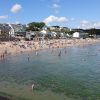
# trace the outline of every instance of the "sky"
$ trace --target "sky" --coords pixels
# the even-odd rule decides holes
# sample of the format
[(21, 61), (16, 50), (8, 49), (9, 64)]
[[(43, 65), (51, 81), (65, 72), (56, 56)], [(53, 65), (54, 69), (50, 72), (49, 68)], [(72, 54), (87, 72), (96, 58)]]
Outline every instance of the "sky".
[(82, 29), (91, 28), (100, 28), (100, 0), (1, 0), (0, 3), (0, 23), (18, 23), (27, 24), (31, 22), (45, 22), (48, 26), (57, 25), (73, 28), (84, 28)]

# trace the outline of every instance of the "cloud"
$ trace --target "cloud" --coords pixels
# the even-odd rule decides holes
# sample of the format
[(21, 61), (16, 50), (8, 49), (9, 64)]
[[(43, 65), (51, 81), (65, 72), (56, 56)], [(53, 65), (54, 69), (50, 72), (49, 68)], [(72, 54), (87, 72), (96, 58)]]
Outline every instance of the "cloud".
[(86, 20), (83, 20), (80, 22), (82, 25), (89, 24), (90, 22)]
[(93, 24), (94, 28), (100, 28), (100, 22), (96, 22)]
[(50, 16), (43, 21), (47, 24), (48, 24), (56, 22), (57, 23), (63, 23), (68, 22), (68, 19), (65, 17), (60, 17), (52, 16), (53, 15)]
[(55, 3), (52, 5), (52, 10), (53, 8), (54, 13), (59, 13), (59, 11), (60, 5)]
[(5, 16), (0, 16), (0, 19), (7, 19), (8, 17), (8, 15), (3, 15)]
[(11, 9), (11, 12), (16, 13), (18, 13), (22, 8), (23, 7), (19, 4), (16, 4), (14, 5), (13, 6)]
[(80, 26), (79, 27), (83, 29), (88, 29), (92, 27), (91, 25), (93, 24), (91, 22), (86, 20), (82, 20), (81, 22), (80, 20)]
[(59, 10), (61, 6), (60, 4), (60, 0), (52, 0), (53, 3), (51, 7), (53, 9), (54, 13), (59, 13)]
[(56, 4), (53, 4), (52, 8), (56, 9), (60, 8), (60, 5), (59, 5), (55, 3)]
[(96, 28), (100, 28), (100, 22), (92, 21), (84, 20), (80, 22), (80, 28), (85, 29)]
[(75, 18), (70, 18), (71, 21), (75, 21)]

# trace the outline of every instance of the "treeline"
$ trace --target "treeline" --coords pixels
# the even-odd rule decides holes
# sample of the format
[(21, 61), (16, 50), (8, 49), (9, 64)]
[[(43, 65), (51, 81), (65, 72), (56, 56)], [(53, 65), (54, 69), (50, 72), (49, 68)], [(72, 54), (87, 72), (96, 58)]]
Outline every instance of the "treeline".
[(91, 35), (100, 35), (100, 29), (97, 29), (94, 28), (90, 29), (74, 29), (73, 28), (72, 33), (77, 31), (78, 32), (82, 32), (89, 33)]
[(100, 29), (98, 29), (92, 28), (94, 29), (91, 29), (83, 30), (91, 35), (100, 35)]

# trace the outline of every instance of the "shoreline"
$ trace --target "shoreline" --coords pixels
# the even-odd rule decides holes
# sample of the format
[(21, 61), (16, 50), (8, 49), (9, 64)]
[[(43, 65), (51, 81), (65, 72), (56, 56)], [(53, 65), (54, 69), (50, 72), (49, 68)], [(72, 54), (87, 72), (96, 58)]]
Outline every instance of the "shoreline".
[[(55, 51), (51, 54), (51, 49), (50, 52), (48, 52), (49, 49), (43, 49), (43, 54), (41, 53), (41, 50), (39, 51), (40, 52), (40, 56), (39, 57), (34, 56), (35, 55), (29, 52), (25, 52), (21, 54), (19, 53), (18, 55), (16, 54), (16, 55), (14, 55), (14, 57), (11, 57), (10, 63), (11, 61), (13, 61), (13, 58), (14, 58), (14, 61), (16, 64), (14, 63), (15, 65), (13, 67), (10, 68), (14, 70), (9, 70), (8, 66), (9, 64), (5, 66), (4, 69), (7, 67), (7, 70), (4, 72), (3, 73), (7, 73), (8, 72), (8, 74), (4, 76), (8, 76), (8, 79), (9, 77), (12, 77), (12, 78), (10, 78), (11, 79), (14, 78), (15, 80), (19, 80), (19, 81), (14, 81), (12, 80), (10, 82), (13, 82), (13, 84), (10, 84), (8, 83), (7, 84), (4, 82), (4, 84), (3, 83), (1, 84), (1, 91), (4, 92), (6, 94), (7, 93), (8, 95), (12, 95), (13, 97), (17, 97), (20, 98), (21, 95), (21, 99), (23, 97), (23, 94), (25, 96), (24, 98), (27, 98), (28, 97), (30, 98), (32, 93), (32, 98), (36, 98), (34, 97), (33, 92), (29, 92), (28, 89), (31, 91), (31, 82), (32, 82), (32, 85), (34, 83), (35, 84), (35, 81), (32, 81), (35, 80), (35, 78), (38, 78), (36, 77), (34, 78), (34, 72), (36, 72), (39, 73), (40, 71), (44, 71), (42, 73), (46, 73), (46, 74), (40, 74), (40, 76), (39, 76), (40, 78), (39, 79), (42, 79), (43, 82), (44, 82), (44, 83), (42, 83), (42, 84), (44, 84), (44, 85), (41, 85), (42, 87), (45, 86), (45, 83), (47, 83), (48, 82), (49, 84), (54, 84), (56, 81), (52, 81), (52, 80), (56, 80), (56, 77), (53, 76), (52, 75), (55, 75), (55, 74), (53, 74), (53, 73), (56, 73), (56, 72), (59, 73), (60, 72), (61, 74), (57, 74), (57, 77), (60, 77), (57, 79), (57, 82), (59, 82), (60, 83), (61, 82), (61, 84), (59, 84), (59, 85), (55, 84), (54, 89), (56, 89), (56, 87), (63, 87), (64, 89), (68, 86), (66, 82), (66, 86), (63, 87), (63, 84), (62, 81), (67, 79), (67, 81), (66, 81), (67, 82), (68, 80), (69, 82), (74, 83), (74, 81), (73, 81), (73, 76), (72, 76), (72, 81), (69, 81), (69, 79), (71, 79), (71, 77), (68, 76), (73, 74), (74, 75), (74, 73), (78, 73), (77, 71), (74, 71), (74, 70), (78, 70), (79, 69), (80, 71), (79, 73), (81, 73), (82, 70), (82, 74), (80, 74), (80, 75), (78, 74), (79, 75), (79, 77), (84, 73), (84, 75), (86, 74), (84, 72), (86, 72), (87, 77), (88, 75), (92, 75), (93, 72), (90, 73), (87, 75), (86, 69), (90, 68), (91, 69), (92, 68), (87, 66), (88, 59), (87, 61), (88, 57), (91, 58), (91, 56), (90, 55), (92, 55), (94, 53), (92, 52), (88, 54), (88, 51), (94, 48), (95, 45), (97, 45), (96, 48), (94, 51), (96, 50), (96, 53), (95, 54), (97, 53), (97, 51), (99, 48), (97, 49), (99, 47), (99, 44), (100, 42), (98, 41), (98, 43), (95, 41), (94, 44), (92, 43), (92, 45), (86, 44), (83, 46), (81, 45), (79, 46), (74, 45), (74, 46), (70, 45), (71, 47), (69, 47), (67, 45), (68, 49), (66, 48), (66, 50), (68, 50), (68, 54), (65, 55), (65, 56), (63, 56), (63, 59), (61, 59), (59, 60), (59, 57), (57, 56), (57, 57), (55, 57), (55, 53), (56, 53), (57, 48), (54, 48)], [(77, 86), (75, 85), (75, 88), (70, 85), (69, 86), (68, 88), (70, 88), (71, 90), (73, 90), (72, 93), (75, 93), (73, 92), (75, 88), (77, 88), (78, 87), (80, 90), (79, 90), (79, 93), (82, 93), (78, 95), (76, 94), (76, 95), (72, 96), (72, 98), (74, 98), (74, 96), (76, 97), (80, 97), (80, 99), (79, 100), (81, 99), (81, 94), (84, 95), (84, 98), (86, 94), (84, 92), (85, 90), (83, 92), (80, 92), (80, 91), (82, 91), (81, 89), (83, 89), (84, 88), (78, 87), (79, 85), (78, 83), (80, 83), (80, 80), (78, 81), (77, 76), (75, 76), (76, 77), (75, 80), (76, 83), (75, 84), (77, 84)], [(70, 63), (70, 60), (67, 59), (72, 59), (73, 58), (76, 59), (76, 57), (78, 57), (80, 55), (80, 53), (82, 53), (82, 56), (80, 58), (83, 57), (82, 59), (78, 59), (79, 60), (79, 63), (76, 64), (76, 65), (74, 65), (76, 62), (78, 62), (77, 60), (72, 60), (72, 61), (75, 61), (75, 63), (73, 62), (73, 64), (72, 65), (67, 63)], [(42, 60), (44, 63), (42, 66), (41, 63), (39, 64), (41, 67), (38, 67), (38, 65), (35, 65), (34, 61), (38, 61), (36, 62), (37, 63), (39, 62), (39, 59), (41, 60), (40, 56), (43, 58), (44, 57), (44, 60)], [(78, 56), (75, 56), (76, 55), (78, 54), (76, 52), (70, 52), (71, 49), (73, 51), (73, 49), (72, 48), (77, 48), (82, 50), (82, 52), (79, 52), (79, 55)], [(30, 56), (30, 61), (29, 62), (27, 61), (27, 58), (26, 55), (25, 56), (19, 56), (19, 55), (23, 55), (27, 53), (28, 54), (28, 53), (32, 54), (32, 56)], [(56, 59), (57, 58), (57, 62), (60, 61), (64, 64), (64, 68), (62, 64), (60, 65), (60, 62), (59, 65), (57, 65), (57, 67), (55, 67), (55, 62), (56, 60), (54, 61), (54, 59)], [(29, 78), (28, 79), (26, 78), (26, 79), (24, 79), (24, 81), (21, 81), (21, 79), (23, 78), (23, 75), (24, 77), (27, 77), (27, 74), (24, 73), (28, 73), (28, 72), (33, 73), (28, 76)], [(81, 61), (81, 63), (86, 63), (85, 65), (86, 67), (84, 67), (79, 65), (80, 67), (77, 67), (78, 64), (80, 64), (80, 61)], [(19, 62), (20, 61), (20, 59), (18, 59), (19, 57), (22, 57), (21, 59), (24, 57), (26, 58), (20, 62), (24, 61), (25, 63), (21, 63)], [(45, 56), (50, 58), (50, 59), (47, 59), (49, 61), (51, 59), (52, 61), (45, 63), (46, 61), (45, 59), (46, 59)], [(85, 46), (86, 46), (86, 48), (88, 48), (88, 46), (90, 46), (90, 48), (89, 49), (85, 49), (86, 50), (86, 52), (83, 52)], [(57, 93), (58, 96), (60, 94), (61, 97), (61, 94), (65, 94), (64, 91), (61, 92), (61, 94), (60, 94), (60, 92)], [(61, 76), (64, 75), (65, 76), (65, 79), (62, 80), (62, 79), (61, 79), (62, 77), (58, 76), (61, 75)], [(90, 92), (90, 96), (86, 98), (91, 98), (92, 99), (92, 93), (91, 92), (92, 90)], [(47, 79), (45, 82), (45, 79), (48, 78), (49, 75), (51, 75), (52, 77), (49, 77), (50, 81)], [(45, 53), (47, 54), (48, 53), (51, 55), (51, 58), (48, 55), (43, 55), (43, 54), (45, 54)], [(18, 60), (18, 62), (15, 62), (16, 61), (16, 55), (18, 56), (17, 60)], [(71, 53), (73, 55), (73, 53), (75, 53), (74, 57), (73, 56), (70, 56)], [(84, 82), (81, 83), (81, 86), (84, 86)], [(93, 59), (92, 59), (92, 62), (95, 59), (95, 57), (92, 57)], [(64, 50), (65, 48), (61, 48), (61, 49), (59, 48), (60, 50)], [(50, 66), (47, 66), (46, 64), (52, 64)], [(14, 77), (12, 77), (12, 74), (17, 73), (14, 75)], [(3, 68), (2, 63), (1, 63), (1, 68)], [(70, 72), (70, 74), (67, 75), (67, 74), (64, 74)], [(64, 95), (68, 97), (70, 97), (69, 95)], [(19, 64), (22, 64), (21, 67), (19, 66)], [(56, 71), (55, 69), (58, 68), (58, 71)], [(50, 87), (49, 89), (46, 90), (52, 89), (52, 87)], [(89, 88), (87, 87), (86, 92), (88, 92), (87, 89)], [(43, 67), (44, 66), (44, 64), (46, 65), (46, 67)], [(58, 54), (59, 50), (57, 51), (57, 54)], [(62, 52), (62, 56), (63, 54), (66, 54)], [(86, 54), (86, 56), (83, 56), (84, 54)], [(39, 69), (37, 69), (37, 67), (40, 68), (40, 70)], [(71, 93), (67, 91), (67, 89), (65, 91), (67, 91), (68, 93)], [(81, 70), (79, 68), (81, 67), (82, 68)], [(49, 70), (49, 68), (52, 69), (52, 70)], [(11, 91), (9, 92), (9, 90), (12, 90), (12, 92)], [(41, 95), (42, 98), (44, 95)], [(80, 41), (80, 40), (76, 40), (76, 41)], [(53, 59), (51, 59), (52, 57), (54, 57)], [(31, 72), (31, 70), (35, 70)], [(53, 72), (53, 70), (55, 70), (55, 72)], [(50, 73), (47, 72), (52, 71)], [(29, 82), (29, 84), (25, 84)], [(78, 91), (74, 91), (78, 93)], [(89, 60), (90, 63), (91, 59)], [(3, 63), (6, 63), (6, 61), (4, 62)], [(31, 64), (32, 66), (28, 65)], [(40, 82), (39, 84), (41, 84), (41, 82), (39, 81)], [(42, 93), (45, 94), (46, 92)], [(41, 54), (44, 56), (41, 56)], [(9, 60), (7, 59), (9, 63)], [(28, 63), (27, 66), (26, 63)], [(96, 64), (99, 65), (99, 63)], [(14, 64), (11, 64), (11, 66)], [(54, 64), (54, 67), (52, 66)], [(26, 65), (27, 67), (24, 67)], [(19, 70), (19, 68), (22, 68)], [(27, 68), (30, 70), (27, 70)], [(41, 70), (41, 68), (44, 70)], [(31, 77), (33, 77), (31, 80)], [(93, 77), (93, 79), (96, 77)], [(36, 81), (36, 83), (39, 83)], [(65, 81), (64, 81), (64, 84), (65, 84)], [(96, 90), (93, 90), (95, 92)], [(36, 93), (39, 93), (39, 92), (36, 92)], [(3, 96), (6, 97), (6, 95)], [(43, 78), (40, 77), (42, 76)], [(93, 48), (91, 48), (92, 46)], [(38, 60), (37, 58), (39, 58)], [(91, 65), (91, 63), (89, 65)], [(68, 64), (67, 66), (66, 64)], [(47, 68), (46, 70), (45, 68)], [(54, 69), (52, 69), (53, 67)], [(35, 69), (37, 69), (36, 71)], [(16, 70), (16, 72), (14, 72)], [(89, 71), (88, 69), (87, 71)], [(71, 73), (70, 71), (72, 71)], [(9, 74), (11, 72), (11, 74)], [(13, 71), (14, 73), (12, 73)], [(38, 75), (37, 73), (36, 75)], [(20, 77), (19, 79), (18, 77)], [(28, 82), (27, 80), (29, 80)], [(22, 85), (24, 85), (24, 87)], [(70, 87), (72, 87), (71, 89)], [(60, 88), (58, 88), (60, 90)], [(17, 94), (18, 92), (19, 94)], [(36, 57), (36, 60), (35, 57)], [(72, 66), (72, 67), (69, 67)], [(94, 68), (95, 68), (95, 65)], [(63, 70), (63, 73), (62, 73)], [(22, 73), (22, 74), (19, 74)], [(5, 77), (4, 80), (5, 80)], [(87, 81), (84, 81), (87, 82)], [(92, 86), (91, 84), (89, 86), (91, 85)], [(49, 85), (48, 85), (49, 88)], [(5, 86), (6, 86), (6, 89)], [(96, 96), (98, 97), (97, 95)], [(86, 41), (85, 41), (87, 43)], [(17, 64), (18, 63), (18, 65)], [(51, 74), (52, 73), (52, 75)], [(85, 76), (84, 77), (85, 78)], [(74, 86), (74, 84), (73, 85)], [(22, 92), (21, 91), (22, 90)]]
[(86, 39), (55, 39), (51, 40), (37, 41), (23, 41), (23, 40), (15, 42), (9, 41), (11, 42), (2, 42), (0, 45), (0, 59), (2, 59), (6, 57), (8, 55), (12, 55), (20, 53), (28, 52), (32, 52), (32, 51), (36, 52), (40, 50), (50, 49), (59, 48), (64, 48), (76, 46), (82, 46), (90, 44), (100, 43), (100, 39), (92, 39), (88, 38)]

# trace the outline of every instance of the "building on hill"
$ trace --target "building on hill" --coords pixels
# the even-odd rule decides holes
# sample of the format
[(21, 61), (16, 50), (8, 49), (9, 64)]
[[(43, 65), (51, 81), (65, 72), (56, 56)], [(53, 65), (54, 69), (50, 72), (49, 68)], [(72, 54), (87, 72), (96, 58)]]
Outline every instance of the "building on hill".
[(73, 34), (73, 38), (80, 38), (80, 33), (78, 32), (74, 32)]
[(5, 37), (9, 36), (9, 33), (11, 29), (8, 24), (0, 24), (0, 36), (7, 36)]
[(0, 36), (6, 36), (15, 37), (17, 35), (24, 35), (26, 33), (26, 29), (25, 25), (17, 24), (10, 24), (2, 23), (4, 24), (0, 24)]
[(89, 34), (88, 33), (80, 32), (74, 32), (72, 36), (74, 38), (83, 38), (84, 39), (89, 37)]
[(26, 33), (26, 26), (21, 24), (9, 24), (10, 28), (11, 26), (10, 35), (12, 36), (21, 35), (25, 35)]

